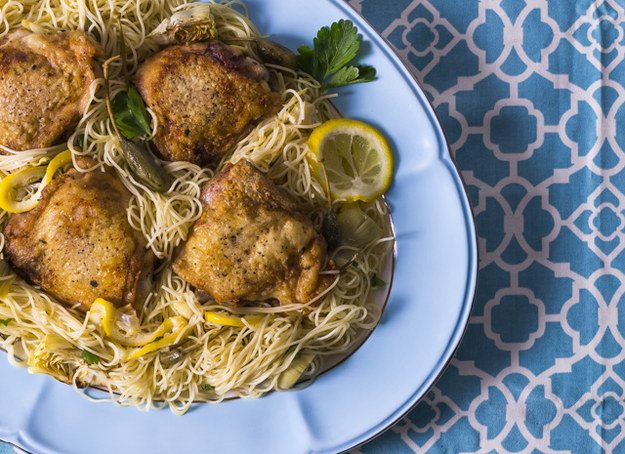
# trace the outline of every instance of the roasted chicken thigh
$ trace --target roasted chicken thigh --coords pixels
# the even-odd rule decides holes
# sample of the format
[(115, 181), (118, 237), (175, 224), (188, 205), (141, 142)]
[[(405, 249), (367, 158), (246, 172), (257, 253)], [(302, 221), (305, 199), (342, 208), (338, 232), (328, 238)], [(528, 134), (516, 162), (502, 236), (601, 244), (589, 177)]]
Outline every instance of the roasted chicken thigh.
[(147, 59), (140, 67), (133, 80), (146, 103), (155, 113), (158, 123), (158, 128), (153, 141), (163, 159), (170, 161), (187, 161), (200, 165), (219, 160), (229, 149), (233, 147), (252, 122), (269, 113), (276, 112), (280, 105), (280, 94), (271, 91), (265, 80), (268, 72), (260, 63), (246, 56), (239, 50), (218, 41), (190, 43), (168, 47)]
[[(32, 211), (13, 215), (5, 229), (5, 253), (10, 264), (25, 278), (66, 303), (88, 309), (97, 297), (109, 300), (118, 307), (128, 305), (139, 307), (148, 290), (155, 258), (151, 251), (147, 249), (143, 236), (128, 224), (126, 212), (131, 195), (118, 178), (110, 171), (95, 170), (85, 173), (73, 169), (53, 180), (44, 190), (39, 203)], [(79, 158), (78, 166), (86, 168), (95, 164), (89, 158)]]
[(19, 151), (52, 145), (67, 128), (73, 124), (87, 107), (90, 99), (90, 87), (95, 78), (93, 56), (102, 54), (101, 49), (90, 40), (82, 31), (57, 31), (42, 33), (34, 33), (24, 30), (18, 30), (0, 39), (0, 145)]
[(233, 165), (229, 164), (218, 174), (206, 183), (202, 190), (203, 212), (173, 263), (173, 270), (195, 287), (213, 297), (217, 302), (233, 304), (264, 300), (278, 300), (282, 305), (308, 302), (322, 289), (328, 285), (328, 280), (319, 276), (326, 258), (326, 241), (315, 229), (311, 221), (298, 211), (295, 204), (261, 172), (245, 159)]

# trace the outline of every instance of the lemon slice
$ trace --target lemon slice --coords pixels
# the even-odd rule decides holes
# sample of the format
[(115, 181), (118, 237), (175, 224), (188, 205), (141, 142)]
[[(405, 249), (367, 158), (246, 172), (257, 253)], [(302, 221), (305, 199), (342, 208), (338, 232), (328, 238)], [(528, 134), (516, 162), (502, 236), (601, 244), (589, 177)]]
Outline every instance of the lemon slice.
[[(245, 327), (246, 325), (241, 317), (210, 311), (204, 313), (205, 321), (225, 326), (241, 327)], [(263, 316), (261, 315), (250, 315), (245, 317), (245, 320), (249, 323), (257, 323), (262, 320)]]
[[(32, 209), (38, 204), (42, 192), (46, 185), (50, 183), (57, 170), (66, 167), (72, 163), (72, 156), (70, 151), (66, 150), (53, 158), (47, 166), (30, 167), (8, 175), (0, 181), (0, 208), (11, 213), (21, 213)], [(20, 200), (17, 199), (18, 191), (37, 181), (41, 180), (38, 186), (37, 191), (26, 197)]]
[(28, 211), (35, 207), (38, 203), (44, 184), (39, 184), (37, 191), (27, 196), (22, 199), (18, 199), (18, 190), (23, 189), (46, 176), (46, 166), (39, 166), (37, 167), (30, 167), (8, 175), (0, 181), (0, 208), (11, 213), (19, 213)]
[(349, 202), (361, 201), (368, 202), (377, 199), (388, 189), (391, 183), (393, 174), (393, 154), (388, 142), (381, 132), (370, 125), (360, 121), (348, 119), (334, 119), (326, 122), (314, 129), (308, 140), (310, 150), (308, 158), (314, 176), (321, 181), (325, 179), (321, 162), (325, 164), (331, 195), (334, 200), (343, 200)]

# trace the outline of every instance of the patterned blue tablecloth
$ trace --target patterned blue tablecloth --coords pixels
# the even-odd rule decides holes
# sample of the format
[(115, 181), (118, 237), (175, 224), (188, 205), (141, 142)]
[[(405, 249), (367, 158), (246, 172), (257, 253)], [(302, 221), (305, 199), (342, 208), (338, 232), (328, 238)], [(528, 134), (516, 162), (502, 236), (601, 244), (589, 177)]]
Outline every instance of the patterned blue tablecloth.
[[(452, 363), (437, 384), (409, 414), (381, 436), (358, 449), (355, 453), (466, 452), (576, 452), (580, 453), (625, 452), (625, 300), (625, 185), (625, 130), (616, 128), (625, 121), (625, 12), (623, 0), (349, 0), (396, 49), (428, 93), (440, 117), (472, 200), (479, 234), (480, 278), (476, 302), (466, 335)], [(0, 446), (0, 454), (13, 451)]]

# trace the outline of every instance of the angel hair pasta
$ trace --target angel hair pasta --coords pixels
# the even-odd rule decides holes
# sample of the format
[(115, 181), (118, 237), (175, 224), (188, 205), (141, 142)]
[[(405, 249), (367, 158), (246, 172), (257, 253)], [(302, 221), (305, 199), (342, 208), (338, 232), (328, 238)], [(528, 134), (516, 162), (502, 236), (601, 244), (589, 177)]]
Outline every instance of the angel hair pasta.
[[(138, 313), (124, 312), (101, 301), (86, 311), (58, 303), (55, 298), (19, 277), (4, 260), (0, 262), (0, 344), (14, 365), (49, 374), (76, 387), (95, 386), (107, 391), (106, 399), (121, 405), (135, 405), (143, 409), (169, 407), (176, 413), (185, 413), (194, 401), (217, 402), (230, 397), (254, 397), (290, 386), (296, 381), (314, 377), (336, 358), (352, 351), (379, 319), (381, 308), (373, 296), (376, 277), (382, 275), (394, 243), (388, 210), (382, 198), (358, 206), (375, 224), (376, 234), (364, 244), (343, 246), (333, 251), (326, 273), (334, 277), (331, 286), (309, 303), (278, 306), (267, 303), (244, 307), (226, 307), (198, 297), (193, 288), (172, 271), (171, 264), (175, 249), (184, 241), (202, 212), (201, 186), (228, 163), (247, 158), (263, 171), (296, 202), (320, 230), (329, 203), (323, 182), (313, 177), (306, 157), (308, 136), (317, 125), (337, 115), (321, 85), (305, 73), (268, 63), (271, 87), (281, 94), (282, 106), (278, 113), (259, 121), (213, 169), (185, 162), (162, 162), (171, 180), (169, 191), (154, 192), (134, 176), (125, 160), (108, 115), (101, 74), (89, 87), (90, 100), (77, 125), (64, 138), (63, 144), (18, 152), (2, 145), (0, 177), (47, 163), (62, 150), (69, 150), (75, 165), (80, 156), (89, 156), (96, 166), (77, 170), (90, 173), (102, 168), (112, 168), (132, 195), (127, 215), (130, 226), (140, 232), (159, 261), (146, 301)], [(125, 74), (134, 74), (140, 63), (163, 47), (148, 34), (173, 13), (195, 7), (184, 0), (0, 0), (0, 38), (21, 27), (37, 32), (61, 29), (83, 31), (102, 47), (106, 59), (121, 53), (119, 23), (125, 39), (125, 59), (111, 60), (108, 78), (112, 97), (126, 88)], [(234, 0), (209, 4), (218, 35), (253, 58), (258, 58), (252, 39), (261, 35), (247, 16), (244, 4)], [(0, 224), (5, 227), (10, 214), (0, 211)], [(152, 115), (152, 133), (161, 127)], [(296, 368), (295, 380), (288, 378)]]

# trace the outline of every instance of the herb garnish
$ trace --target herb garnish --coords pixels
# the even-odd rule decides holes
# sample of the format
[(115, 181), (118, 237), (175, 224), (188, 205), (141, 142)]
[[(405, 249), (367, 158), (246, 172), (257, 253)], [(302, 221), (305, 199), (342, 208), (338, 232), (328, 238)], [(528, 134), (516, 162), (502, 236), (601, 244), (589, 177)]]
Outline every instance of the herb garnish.
[(360, 47), (361, 38), (358, 34), (357, 27), (349, 20), (340, 20), (329, 27), (324, 27), (319, 30), (317, 36), (313, 40), (313, 49), (305, 45), (299, 46), (297, 60), (299, 68), (308, 73), (321, 83), (323, 88), (331, 88), (363, 82), (369, 82), (375, 79), (376, 70), (372, 66), (354, 65), (347, 65), (355, 58)]
[(134, 87), (130, 87), (127, 91), (118, 93), (112, 101), (112, 109), (116, 124), (121, 134), (127, 139), (132, 139), (136, 137), (140, 137), (149, 139), (151, 132), (150, 124), (151, 120), (142, 97)]
[[(120, 127), (119, 123), (126, 127), (126, 133), (137, 133), (145, 138), (150, 134), (149, 117), (145, 111), (145, 106), (138, 92), (130, 87), (126, 69), (125, 46), (121, 20), (118, 16), (121, 53), (105, 61), (103, 66), (105, 101), (113, 129), (119, 141), (121, 154), (137, 179), (151, 189), (157, 192), (165, 192), (169, 187), (169, 176), (163, 167), (155, 158), (147, 147), (147, 143), (143, 140), (134, 141), (126, 138)], [(110, 63), (121, 57), (122, 61), (122, 68), (124, 72), (127, 91), (114, 98), (119, 100), (116, 113), (111, 98), (108, 73)], [(134, 128), (147, 122), (147, 132), (145, 132), (145, 125), (139, 127), (142, 131), (138, 131)], [(137, 112), (148, 117), (141, 119), (135, 117)], [(120, 113), (124, 119), (120, 123), (117, 117)]]
[(370, 284), (372, 288), (381, 287), (382, 287), (386, 286), (386, 282), (377, 276), (374, 272), (370, 278)]
[(169, 177), (166, 171), (158, 162), (146, 147), (146, 143), (142, 141), (137, 142), (126, 139), (118, 128), (112, 106), (108, 76), (109, 66), (111, 62), (120, 57), (117, 55), (104, 62), (103, 66), (105, 98), (107, 108), (113, 129), (119, 141), (121, 153), (134, 174), (140, 181), (151, 189), (158, 192), (165, 192), (169, 187)]
[(100, 359), (98, 356), (92, 353), (85, 349), (83, 349), (81, 355), (84, 360), (90, 365), (99, 363)]
[(8, 319), (0, 319), (0, 325), (7, 326), (13, 320), (10, 318), (6, 318)]
[(132, 139), (136, 137), (141, 137), (149, 141), (151, 132), (150, 124), (151, 118), (147, 111), (146, 106), (141, 96), (135, 88), (131, 86), (127, 70), (126, 47), (124, 34), (120, 16), (117, 16), (117, 20), (119, 29), (119, 37), (120, 53), (122, 61), (122, 66), (126, 87), (126, 91), (119, 92), (112, 101), (111, 106), (113, 112), (112, 116), (119, 131), (126, 139)]

